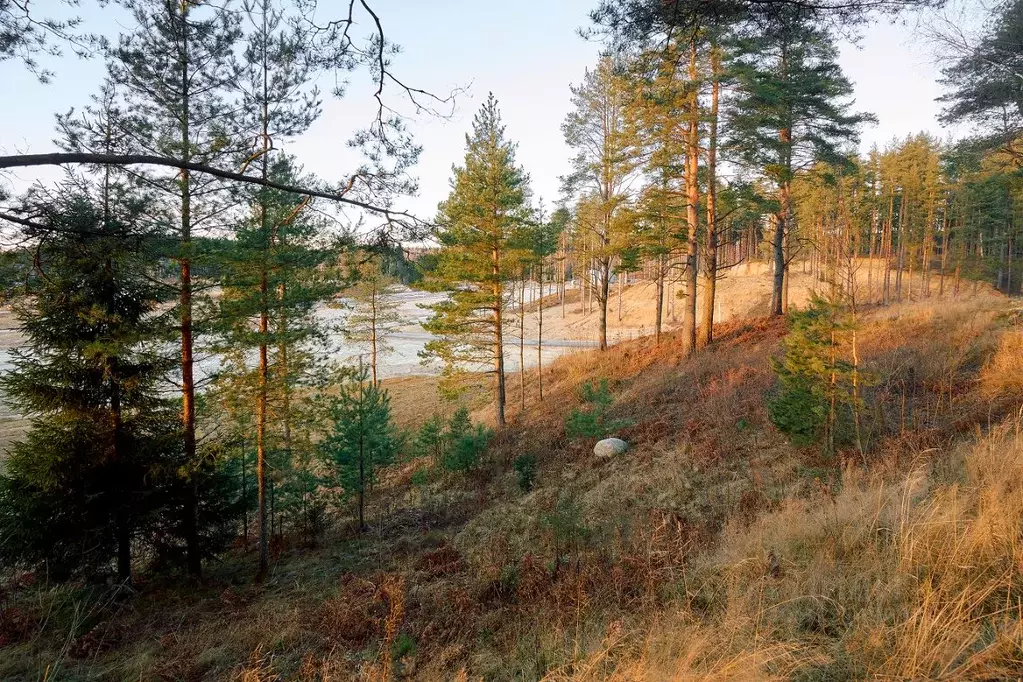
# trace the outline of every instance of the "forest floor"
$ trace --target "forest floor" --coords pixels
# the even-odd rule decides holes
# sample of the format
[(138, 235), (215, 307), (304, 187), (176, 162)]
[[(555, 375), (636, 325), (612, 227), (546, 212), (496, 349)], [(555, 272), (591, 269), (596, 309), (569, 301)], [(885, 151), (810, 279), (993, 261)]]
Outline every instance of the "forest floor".
[[(0, 680), (549, 680), (683, 680), (1008, 679), (1023, 675), (1023, 434), (1023, 311), (1018, 302), (984, 291), (974, 296), (936, 298), (859, 311), (857, 351), (864, 378), (863, 453), (848, 445), (832, 456), (792, 445), (771, 426), (765, 406), (775, 384), (771, 363), (787, 330), (784, 320), (734, 320), (720, 325), (714, 345), (685, 360), (673, 333), (656, 346), (649, 337), (560, 358), (544, 371), (544, 401), (527, 374), (525, 411), (511, 410), (511, 425), (496, 436), (479, 471), (469, 477), (441, 471), (427, 458), (407, 459), (387, 471), (371, 499), (369, 532), (359, 535), (340, 517), (314, 547), (294, 537), (275, 542), (272, 574), (264, 586), (254, 585), (255, 553), (239, 546), (195, 584), (173, 575), (141, 578), (130, 593), (112, 586), (47, 585), (43, 576), (20, 576), (0, 588)], [(592, 440), (566, 439), (564, 423), (585, 380), (608, 379), (629, 453), (607, 461), (592, 457)], [(419, 423), (437, 407), (434, 378), (413, 377), (390, 382), (396, 415), (408, 424)], [(518, 484), (514, 461), (525, 454), (536, 458), (535, 482), (527, 491)]]
[[(716, 286), (715, 322), (719, 323), (765, 316), (769, 310), (773, 277), (769, 263), (756, 261), (721, 269)], [(609, 343), (634, 339), (654, 333), (656, 316), (656, 284), (651, 280), (640, 280), (634, 274), (619, 296), (619, 284), (613, 283), (610, 288), (607, 319)], [(568, 289), (564, 308), (557, 301), (557, 296), (544, 296), (544, 338), (597, 342), (600, 319), (594, 301), (584, 306), (578, 289)], [(827, 287), (816, 276), (809, 273), (803, 262), (793, 262), (790, 272), (789, 302), (792, 307), (805, 307), (814, 291), (825, 292)], [(882, 263), (877, 259), (872, 266), (867, 259), (858, 259), (853, 266), (857, 299), (861, 302), (876, 300), (881, 296)], [(668, 280), (665, 286), (661, 325), (666, 330), (677, 329), (682, 322), (684, 299), (680, 282)], [(922, 298), (923, 280), (919, 273), (904, 273), (903, 286), (908, 298)], [(536, 339), (537, 322), (534, 302), (527, 306), (526, 339)], [(697, 289), (697, 319), (703, 319), (703, 288), (701, 280)], [(929, 284), (933, 296), (938, 294), (941, 285), (939, 276), (932, 274)], [(947, 277), (944, 286), (950, 293), (954, 285), (953, 277)], [(513, 327), (508, 338), (518, 339), (518, 329)], [(966, 287), (973, 291), (972, 281)]]

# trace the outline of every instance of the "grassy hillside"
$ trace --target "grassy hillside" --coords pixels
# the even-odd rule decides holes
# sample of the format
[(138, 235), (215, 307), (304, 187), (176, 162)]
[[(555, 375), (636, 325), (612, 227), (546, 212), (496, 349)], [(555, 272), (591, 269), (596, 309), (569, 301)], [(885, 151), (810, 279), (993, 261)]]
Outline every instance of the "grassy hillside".
[[(0, 679), (337, 680), (690, 680), (1001, 679), (1023, 675), (1023, 559), (1020, 531), (1023, 526), (1023, 342), (1019, 311), (1005, 298), (986, 295), (860, 311), (856, 353), (865, 378), (864, 452), (848, 446), (831, 458), (816, 448), (795, 448), (770, 425), (765, 405), (776, 385), (771, 363), (787, 330), (785, 321), (733, 321), (719, 328), (715, 345), (682, 362), (672, 335), (657, 347), (648, 339), (563, 358), (547, 370), (543, 404), (528, 386), (526, 408), (493, 442), (484, 467), (472, 477), (437, 472), (424, 458), (393, 466), (372, 498), (370, 533), (357, 537), (340, 518), (318, 546), (278, 545), (272, 576), (265, 586), (253, 586), (254, 557), (239, 547), (196, 586), (169, 576), (138, 585), (131, 595), (108, 586), (46, 586), (44, 575), (11, 580), (0, 592)], [(564, 419), (577, 404), (581, 383), (606, 378), (616, 401), (610, 413), (633, 448), (612, 461), (594, 459), (591, 440), (565, 438)], [(421, 396), (423, 386), (409, 381), (391, 386), (408, 420), (422, 420), (421, 399), (400, 396), (403, 386)], [(523, 455), (536, 458), (535, 484), (528, 492), (518, 485), (515, 463)]]

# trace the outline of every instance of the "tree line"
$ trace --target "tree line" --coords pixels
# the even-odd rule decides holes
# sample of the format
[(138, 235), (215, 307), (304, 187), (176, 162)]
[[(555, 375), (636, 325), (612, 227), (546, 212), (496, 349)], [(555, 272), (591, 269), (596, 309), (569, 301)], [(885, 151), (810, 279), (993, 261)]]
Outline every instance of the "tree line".
[(768, 316), (788, 313), (791, 268), (813, 274), (819, 291), (857, 305), (959, 293), (963, 280), (988, 281), (1006, 294), (1020, 292), (1018, 221), (1018, 81), (1001, 45), (1012, 38), (1019, 3), (1008, 3), (994, 15), (978, 48), (963, 48), (946, 63), (945, 120), (972, 117), (985, 125), (980, 136), (952, 143), (922, 133), (861, 155), (858, 135), (875, 117), (854, 110), (853, 87), (838, 65), (838, 44), (870, 17), (866, 10), (896, 11), (896, 6), (816, 3), (672, 3), (670, 8), (640, 1), (603, 3), (594, 13), (595, 31), (607, 38), (608, 49), (571, 89), (572, 107), (561, 128), (573, 155), (555, 211), (549, 217), (534, 203), (526, 170), (519, 166), (493, 94), (482, 107), (467, 138), (465, 164), (456, 168), (451, 193), (436, 216), (439, 254), (424, 261), (427, 285), (452, 292), (426, 327), (440, 338), (427, 346), (426, 355), (443, 360), (453, 384), (471, 367), (492, 373), (497, 421), (503, 425), (508, 397), (505, 359), (515, 325), (523, 344), (525, 279), (536, 293), (532, 314), (541, 319), (545, 305), (565, 308), (569, 282), (578, 284), (580, 310), (595, 312), (598, 348), (608, 348), (608, 318), (617, 279), (619, 300), (625, 281), (635, 274), (655, 283), (653, 335), (659, 342), (667, 314), (680, 317), (680, 341), (686, 355), (713, 341), (718, 281), (732, 265), (766, 260), (773, 276)]

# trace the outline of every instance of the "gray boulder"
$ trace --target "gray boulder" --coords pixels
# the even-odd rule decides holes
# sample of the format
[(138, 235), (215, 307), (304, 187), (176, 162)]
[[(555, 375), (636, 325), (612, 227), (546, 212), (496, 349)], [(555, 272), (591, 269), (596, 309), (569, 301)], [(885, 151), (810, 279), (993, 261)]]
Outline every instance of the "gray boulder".
[(598, 441), (594, 447), (594, 453), (597, 458), (608, 458), (617, 456), (625, 453), (628, 449), (628, 443), (618, 438), (609, 438)]

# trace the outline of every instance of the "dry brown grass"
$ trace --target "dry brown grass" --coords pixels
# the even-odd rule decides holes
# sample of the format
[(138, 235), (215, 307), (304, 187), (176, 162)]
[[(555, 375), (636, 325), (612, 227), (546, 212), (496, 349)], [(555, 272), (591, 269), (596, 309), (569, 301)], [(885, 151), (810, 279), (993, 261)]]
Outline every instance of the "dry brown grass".
[(918, 468), (897, 482), (848, 469), (840, 494), (811, 500), (792, 500), (747, 528), (730, 522), (717, 549), (693, 565), (684, 602), (691, 607), (651, 621), (640, 635), (614, 640), (573, 665), (570, 672), (551, 674), (548, 680), (612, 680), (789, 679), (798, 671), (801, 679), (981, 680), (1016, 679), (1023, 674), (1023, 557), (1019, 530), (1023, 525), (1023, 437), (1018, 420), (1005, 423), (976, 443), (957, 449), (963, 481), (941, 481), (949, 472), (936, 466)]

